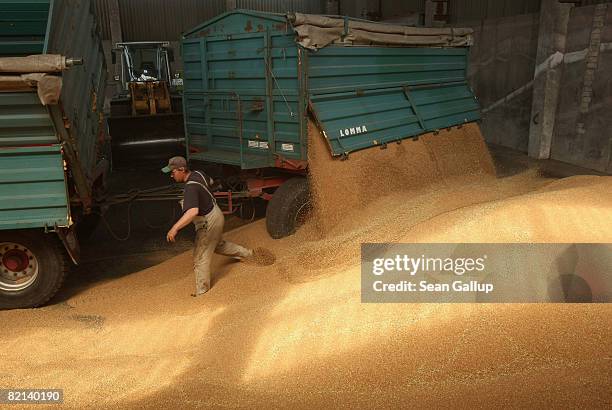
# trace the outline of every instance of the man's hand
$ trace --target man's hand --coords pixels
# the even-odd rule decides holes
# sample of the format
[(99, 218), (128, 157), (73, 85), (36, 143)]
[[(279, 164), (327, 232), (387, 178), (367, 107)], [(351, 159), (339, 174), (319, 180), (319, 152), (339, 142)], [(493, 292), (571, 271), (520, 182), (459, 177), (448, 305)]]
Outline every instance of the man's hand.
[(191, 208), (186, 211), (180, 219), (174, 225), (168, 232), (166, 237), (168, 242), (174, 242), (175, 238), (179, 231), (193, 221), (193, 219), (197, 216), (198, 212), (198, 208)]
[(166, 238), (168, 242), (175, 242), (175, 238), (178, 233), (178, 230), (173, 226), (168, 232)]

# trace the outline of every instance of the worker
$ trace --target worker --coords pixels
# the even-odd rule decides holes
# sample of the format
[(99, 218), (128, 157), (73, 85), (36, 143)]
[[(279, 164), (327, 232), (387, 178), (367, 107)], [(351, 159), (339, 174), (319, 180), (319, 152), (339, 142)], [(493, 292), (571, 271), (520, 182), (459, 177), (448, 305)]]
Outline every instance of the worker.
[(224, 224), (224, 216), (211, 191), (212, 180), (205, 173), (189, 169), (185, 158), (178, 156), (170, 158), (166, 167), (162, 168), (163, 173), (169, 173), (176, 182), (185, 183), (182, 205), (183, 215), (172, 227), (167, 234), (167, 242), (174, 242), (179, 231), (190, 223), (195, 224), (196, 234), (194, 253), (194, 268), (196, 280), (196, 292), (192, 296), (198, 296), (207, 292), (211, 286), (211, 268), (212, 254), (216, 253), (242, 260), (253, 256), (253, 250), (246, 248), (223, 239), (222, 235)]

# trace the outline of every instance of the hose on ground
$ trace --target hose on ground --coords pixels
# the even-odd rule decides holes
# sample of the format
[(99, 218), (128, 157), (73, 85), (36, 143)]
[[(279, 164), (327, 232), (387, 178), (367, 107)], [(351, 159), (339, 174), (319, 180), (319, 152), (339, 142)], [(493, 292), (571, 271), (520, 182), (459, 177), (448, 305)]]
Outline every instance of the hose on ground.
[[(177, 186), (163, 187), (159, 187), (141, 190), (131, 190), (124, 194), (120, 194), (109, 198), (101, 204), (107, 208), (112, 206), (127, 203), (127, 222), (126, 220), (127, 229), (125, 234), (121, 236), (112, 228), (104, 212), (93, 212), (99, 215), (109, 234), (117, 241), (126, 241), (130, 238), (132, 229), (132, 207), (135, 201), (165, 201), (170, 200), (175, 201), (180, 198), (180, 193)], [(143, 212), (142, 216), (143, 223), (150, 229), (158, 229), (171, 223), (176, 218), (176, 206), (173, 206), (171, 218), (159, 225), (150, 223)]]
[(133, 202), (128, 203), (127, 220), (127, 231), (124, 237), (120, 237), (114, 232), (109, 223), (106, 217), (103, 213), (98, 213), (108, 232), (115, 240), (120, 241), (126, 241), (130, 238), (131, 234), (131, 209)]

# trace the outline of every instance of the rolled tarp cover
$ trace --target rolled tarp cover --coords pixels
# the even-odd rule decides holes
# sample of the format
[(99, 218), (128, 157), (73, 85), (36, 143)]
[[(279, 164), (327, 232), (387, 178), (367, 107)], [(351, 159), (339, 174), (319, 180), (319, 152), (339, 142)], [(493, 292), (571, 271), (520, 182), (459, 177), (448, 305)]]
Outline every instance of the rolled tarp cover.
[(40, 100), (43, 105), (54, 105), (58, 103), (60, 98), (62, 86), (62, 78), (55, 75), (43, 73), (30, 73), (18, 75), (0, 75), (0, 92), (23, 92), (36, 91)]
[(51, 73), (60, 72), (68, 68), (65, 56), (60, 55), (50, 54), (43, 54), (41, 55), (33, 55), (25, 57), (6, 57), (0, 58), (0, 73), (18, 73), (22, 74), (37, 73)]
[(414, 27), (347, 19), (340, 17), (333, 17), (298, 13), (287, 15), (298, 36), (298, 43), (304, 47), (312, 50), (316, 50), (333, 43), (363, 45), (383, 45), (425, 47), (464, 47), (472, 45), (472, 38), (473, 30), (469, 28), (434, 28)]

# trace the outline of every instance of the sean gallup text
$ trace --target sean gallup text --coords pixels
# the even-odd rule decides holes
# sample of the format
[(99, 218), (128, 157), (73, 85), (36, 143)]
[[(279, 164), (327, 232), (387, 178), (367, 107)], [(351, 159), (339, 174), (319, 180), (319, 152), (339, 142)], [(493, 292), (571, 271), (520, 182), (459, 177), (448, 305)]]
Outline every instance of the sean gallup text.
[(423, 280), (418, 282), (408, 281), (403, 281), (392, 283), (385, 283), (382, 281), (377, 281), (373, 282), (373, 290), (377, 292), (461, 292), (484, 293), (493, 293), (494, 285), (490, 283), (482, 283), (474, 280), (470, 281), (462, 281), (458, 280), (451, 283), (433, 283)]

